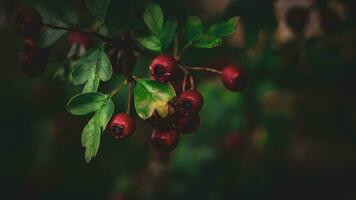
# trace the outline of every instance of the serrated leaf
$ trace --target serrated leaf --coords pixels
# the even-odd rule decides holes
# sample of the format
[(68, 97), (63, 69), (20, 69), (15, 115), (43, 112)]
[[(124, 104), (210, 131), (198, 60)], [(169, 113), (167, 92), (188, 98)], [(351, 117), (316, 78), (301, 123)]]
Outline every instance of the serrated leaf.
[(143, 16), (145, 23), (154, 35), (159, 36), (161, 32), (163, 26), (164, 20), (163, 14), (162, 10), (158, 4), (152, 3), (148, 3), (144, 11)]
[(172, 19), (167, 20), (164, 25), (163, 29), (160, 36), (162, 49), (164, 49), (166, 48), (170, 45), (174, 38), (177, 28), (177, 22), (175, 18), (170, 18)]
[(185, 30), (185, 37), (188, 42), (190, 41), (194, 41), (198, 39), (203, 36), (204, 32), (204, 27), (201, 21), (198, 17), (194, 16), (190, 17), (189, 18), (186, 25)]
[(206, 35), (204, 35), (204, 36), (197, 40), (193, 42), (193, 46), (197, 47), (198, 48), (213, 48), (220, 45), (222, 42), (222, 40), (220, 38), (208, 36)]
[(85, 2), (89, 10), (92, 14), (95, 17), (102, 23), (104, 23), (107, 13), (109, 4), (110, 4), (111, 0), (85, 0)]
[(159, 38), (153, 35), (149, 35), (151, 36), (147, 36), (138, 38), (138, 42), (144, 47), (150, 50), (158, 52), (161, 52), (162, 50), (161, 42)]
[(168, 115), (168, 102), (172, 100), (176, 95), (174, 90), (172, 86), (168, 84), (162, 84), (153, 80), (144, 80), (142, 79), (137, 81), (134, 91), (134, 102), (137, 114), (143, 119), (147, 119), (153, 115), (154, 111), (157, 111), (160, 116), (164, 118)]
[(104, 82), (109, 80), (111, 78), (112, 74), (112, 69), (111, 62), (107, 55), (102, 48), (99, 53), (98, 51), (98, 55), (96, 67), (97, 74), (99, 75), (100, 80), (104, 81)]
[(74, 65), (74, 69), (72, 72), (71, 77), (71, 81), (76, 85), (81, 85), (88, 82), (88, 81), (93, 80), (97, 77), (102, 81), (107, 81), (111, 78), (112, 74), (112, 68), (111, 63), (107, 55), (104, 51), (102, 46), (97, 46), (85, 53)]
[(90, 162), (91, 159), (96, 156), (100, 145), (100, 138), (101, 134), (105, 129), (114, 111), (114, 104), (111, 99), (106, 99), (106, 100), (85, 127), (84, 127), (82, 135), (82, 145), (85, 149), (85, 158), (86, 162)]
[(217, 23), (213, 25), (208, 28), (207, 33), (209, 36), (223, 38), (221, 37), (226, 37), (232, 34), (236, 31), (236, 26), (239, 19), (239, 17), (233, 17), (226, 21), (219, 23)]
[(97, 91), (100, 83), (100, 81), (99, 77), (94, 75), (92, 78), (87, 81), (83, 89), (82, 93), (86, 93), (95, 92)]
[(104, 104), (108, 97), (106, 95), (98, 93), (83, 93), (85, 94), (80, 94), (75, 96), (71, 98), (67, 105), (67, 109), (71, 114), (76, 115), (86, 115), (96, 111), (101, 108), (103, 104)]

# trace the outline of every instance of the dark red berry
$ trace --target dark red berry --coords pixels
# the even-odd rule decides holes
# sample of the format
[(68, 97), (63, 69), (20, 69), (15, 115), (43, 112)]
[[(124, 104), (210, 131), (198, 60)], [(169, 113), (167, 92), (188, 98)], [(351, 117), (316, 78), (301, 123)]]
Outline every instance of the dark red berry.
[(125, 139), (126, 138), (130, 136), (135, 132), (136, 126), (135, 120), (129, 115), (125, 113), (119, 113), (121, 114), (116, 114), (112, 119), (110, 123), (109, 128), (110, 132), (114, 138), (114, 139), (119, 140)]
[(151, 138), (151, 142), (154, 148), (158, 151), (164, 153), (171, 152), (177, 146), (179, 139), (179, 135), (176, 130), (172, 129), (171, 130), (165, 131), (161, 131), (155, 130), (152, 135)]
[(233, 133), (229, 133), (224, 137), (223, 144), (224, 149), (230, 152), (234, 152), (241, 148), (242, 142), (242, 136), (239, 134)]
[(24, 41), (21, 53), (20, 60), (21, 67), (23, 72), (25, 76), (32, 78), (36, 77), (42, 74), (46, 66), (48, 55), (49, 54), (48, 49), (43, 49), (38, 47), (37, 42), (32, 38), (26, 38)]
[(177, 101), (178, 105), (178, 112), (180, 112), (182, 114), (189, 114), (199, 112), (202, 107), (203, 103), (203, 98), (201, 94), (198, 91), (194, 90), (189, 90), (182, 92), (178, 97)]
[(174, 121), (176, 120), (176, 116), (175, 111), (172, 105), (169, 104), (169, 112), (167, 116), (168, 117), (163, 118), (155, 111), (153, 114), (147, 121), (154, 129), (161, 131), (165, 131), (171, 129), (172, 129)]
[(200, 118), (198, 114), (195, 114), (191, 115), (181, 115), (177, 117), (177, 121), (175, 123), (175, 128), (180, 132), (184, 134), (187, 134), (192, 133), (198, 129), (200, 124)]
[(176, 71), (177, 62), (172, 56), (166, 55), (160, 55), (153, 60), (150, 66), (150, 71), (151, 77), (155, 80), (160, 81), (158, 82), (164, 83), (168, 82), (172, 77), (174, 74), (175, 69)]
[(88, 47), (90, 45), (91, 39), (90, 37), (84, 34), (77, 32), (71, 32), (69, 35), (68, 40), (70, 44), (70, 45), (77, 44), (81, 45), (85, 47)]
[(223, 83), (226, 88), (232, 91), (240, 91), (246, 87), (247, 85), (247, 79), (245, 70), (239, 66), (235, 65), (228, 65), (222, 70), (221, 79)]
[(307, 8), (300, 6), (296, 6), (291, 8), (287, 11), (286, 18), (288, 26), (291, 28), (294, 33), (298, 34), (303, 32), (309, 20), (309, 11)]
[(32, 36), (40, 32), (42, 27), (42, 23), (43, 23), (41, 15), (35, 10), (32, 8), (24, 6), (21, 6), (15, 13), (12, 17), (11, 22), (12, 26), (14, 30), (24, 35), (25, 36)]

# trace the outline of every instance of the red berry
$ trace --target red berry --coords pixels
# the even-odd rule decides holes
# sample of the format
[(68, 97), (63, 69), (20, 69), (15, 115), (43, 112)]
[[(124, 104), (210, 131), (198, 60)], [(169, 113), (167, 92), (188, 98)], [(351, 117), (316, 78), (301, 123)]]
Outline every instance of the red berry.
[(135, 132), (136, 126), (135, 120), (129, 115), (125, 113), (119, 113), (121, 114), (116, 114), (112, 119), (110, 124), (109, 127), (110, 132), (114, 138), (114, 139), (119, 140), (125, 139), (126, 138), (130, 136)]
[(201, 94), (198, 91), (194, 90), (188, 90), (181, 93), (178, 98), (178, 111), (183, 114), (189, 114), (199, 112), (202, 107), (203, 103), (203, 98)]
[(177, 61), (171, 56), (167, 55), (160, 55), (153, 60), (150, 66), (150, 73), (152, 78), (162, 83), (166, 83), (166, 82), (170, 81), (173, 75), (177, 65)]
[(172, 125), (176, 119), (175, 111), (171, 105), (169, 105), (169, 113), (167, 117), (166, 118), (162, 118), (157, 112), (153, 112), (155, 113), (146, 121), (155, 129), (158, 130), (163, 131), (167, 130), (172, 129)]
[(12, 26), (14, 30), (24, 35), (25, 36), (32, 36), (40, 32), (42, 27), (42, 23), (43, 23), (41, 15), (35, 10), (32, 8), (24, 6), (21, 6), (15, 13), (12, 17), (11, 22)]
[(160, 152), (163, 153), (171, 152), (177, 145), (179, 140), (179, 135), (176, 130), (172, 129), (171, 130), (165, 131), (161, 131), (155, 130), (152, 135), (151, 138), (151, 142), (155, 149)]
[(32, 78), (36, 77), (42, 74), (46, 66), (47, 59), (48, 55), (48, 49), (45, 49), (39, 48), (36, 42), (33, 38), (26, 38), (24, 41), (22, 51), (21, 50), (20, 62), (22, 70), (25, 75), (26, 76)]
[(308, 24), (309, 16), (309, 11), (307, 8), (300, 6), (296, 6), (291, 8), (287, 11), (287, 13), (286, 17), (287, 23), (294, 33), (302, 33), (305, 29), (307, 22)]
[(190, 115), (186, 116), (182, 115), (178, 117), (177, 116), (177, 120), (175, 123), (175, 128), (180, 132), (184, 134), (187, 134), (192, 133), (198, 129), (200, 124), (200, 118), (198, 114), (192, 114), (194, 115)]
[(231, 133), (226, 135), (223, 141), (223, 146), (227, 151), (234, 152), (236, 151), (241, 147), (242, 143), (242, 137), (240, 134), (232, 133)]
[(69, 38), (68, 38), (70, 45), (77, 44), (81, 45), (85, 47), (88, 47), (90, 45), (91, 39), (90, 37), (84, 34), (76, 32), (72, 32), (69, 34)]
[(234, 65), (227, 65), (222, 71), (221, 79), (223, 83), (226, 88), (232, 91), (240, 91), (245, 88), (247, 84), (247, 80), (246, 73), (244, 69), (238, 66)]

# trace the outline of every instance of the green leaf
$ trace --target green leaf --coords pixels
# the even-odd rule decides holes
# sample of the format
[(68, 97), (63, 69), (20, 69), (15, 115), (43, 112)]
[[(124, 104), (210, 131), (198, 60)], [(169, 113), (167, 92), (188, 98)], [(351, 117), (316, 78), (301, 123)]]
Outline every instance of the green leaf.
[(71, 98), (67, 105), (67, 109), (71, 114), (76, 115), (86, 115), (96, 111), (101, 108), (103, 104), (104, 104), (108, 97), (106, 95), (98, 93), (83, 93), (85, 94), (80, 94), (75, 96)]
[(193, 41), (197, 40), (201, 37), (202, 37), (204, 33), (204, 29), (203, 25), (201, 21), (198, 17), (194, 16), (190, 17), (189, 18), (186, 25), (185, 29), (185, 36), (187, 41)]
[(67, 31), (61, 30), (49, 29), (41, 33), (38, 43), (39, 47), (42, 48), (50, 47), (52, 45), (67, 33)]
[(162, 50), (161, 42), (159, 38), (153, 35), (149, 35), (151, 36), (147, 36), (139, 38), (138, 37), (138, 42), (144, 47), (150, 50), (158, 52), (161, 52)]
[(213, 48), (220, 45), (222, 42), (223, 41), (219, 38), (205, 35), (204, 36), (194, 42), (193, 41), (193, 46), (197, 47), (198, 48)]
[(177, 22), (175, 18), (173, 18), (166, 21), (163, 29), (160, 36), (162, 47), (164, 49), (168, 47), (170, 45), (174, 38), (177, 28)]
[(89, 88), (96, 88), (96, 76), (102, 81), (107, 81), (111, 78), (112, 74), (112, 68), (111, 63), (107, 55), (104, 51), (102, 46), (99, 45), (90, 50), (81, 57), (74, 65), (74, 70), (72, 71), (71, 78), (72, 82), (76, 85), (81, 85), (88, 82), (92, 81), (94, 82), (88, 84), (93, 86)]
[(153, 3), (149, 3), (146, 7), (144, 11), (143, 16), (145, 22), (147, 26), (151, 31), (154, 35), (159, 36), (161, 32), (163, 26), (164, 20), (163, 14), (162, 10), (158, 4)]
[(110, 5), (111, 0), (85, 0), (85, 2), (89, 10), (92, 14), (94, 16), (102, 23), (104, 23), (107, 14), (109, 3)]
[(168, 84), (162, 84), (158, 82), (151, 80), (146, 80), (140, 79), (142, 80), (138, 80), (134, 90), (134, 102), (137, 114), (143, 119), (147, 119), (153, 115), (154, 111), (157, 111), (160, 116), (164, 118), (168, 115), (168, 102), (173, 99), (176, 95), (174, 90), (172, 86)]
[(92, 78), (87, 81), (83, 89), (82, 93), (86, 93), (95, 92), (97, 91), (100, 83), (100, 81), (99, 77), (94, 75)]
[(209, 36), (223, 38), (221, 37), (226, 37), (232, 34), (236, 31), (236, 26), (239, 19), (239, 17), (234, 17), (224, 22), (218, 23), (217, 23), (213, 25), (208, 28), (207, 33)]
[(100, 138), (101, 134), (105, 129), (114, 111), (114, 104), (111, 99), (106, 99), (106, 100), (88, 123), (84, 128), (82, 135), (82, 145), (85, 149), (85, 158), (86, 162), (90, 162), (91, 159), (96, 156), (100, 145)]

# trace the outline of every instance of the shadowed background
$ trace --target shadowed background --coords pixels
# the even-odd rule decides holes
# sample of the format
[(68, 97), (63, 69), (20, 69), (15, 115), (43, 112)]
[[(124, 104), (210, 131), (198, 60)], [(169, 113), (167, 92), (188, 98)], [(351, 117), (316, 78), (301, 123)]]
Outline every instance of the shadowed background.
[[(356, 53), (355, 4), (353, 0), (215, 0), (157, 1), (166, 13), (176, 17), (182, 25), (189, 15), (198, 15), (207, 24), (237, 15), (241, 17), (236, 33), (225, 40), (223, 46), (212, 50), (190, 49), (183, 59), (184, 63), (199, 66), (210, 66), (220, 69), (228, 63), (240, 63), (249, 73), (249, 87), (241, 93), (231, 93), (224, 89), (218, 77), (210, 74), (197, 74), (198, 90), (202, 92), (205, 102), (201, 115), (201, 126), (196, 133), (183, 137), (175, 151), (169, 155), (157, 154), (150, 145), (151, 126), (142, 121), (138, 121), (138, 129), (132, 138), (120, 142), (114, 141), (106, 131), (102, 137), (98, 156), (89, 164), (85, 163), (80, 140), (81, 132), (88, 118), (73, 117), (65, 111), (65, 103), (81, 89), (53, 77), (70, 48), (66, 36), (51, 49), (51, 58), (45, 73), (38, 79), (27, 79), (21, 73), (18, 61), (22, 40), (7, 24), (7, 18), (19, 2), (1, 0), (0, 5), (0, 58), (1, 114), (0, 127), (1, 139), (0, 150), (2, 155), (0, 164), (1, 198), (8, 199), (107, 199), (111, 200), (136, 199), (204, 199), (210, 200), (229, 199), (356, 199), (356, 194), (353, 183), (356, 178), (356, 78), (355, 57)], [(289, 18), (304, 21), (304, 28), (292, 27), (287, 19), (291, 9), (297, 7), (302, 11)], [(116, 112), (126, 110), (126, 92), (122, 91), (115, 98)], [(150, 60), (140, 58), (135, 69), (136, 74), (147, 74)], [(100, 91), (108, 92), (123, 79), (115, 75), (114, 80), (101, 86)], [(89, 13), (82, 1), (77, 1), (73, 4), (85, 20)], [(125, 8), (127, 2), (123, 0), (123, 6), (117, 8), (119, 12)]]

